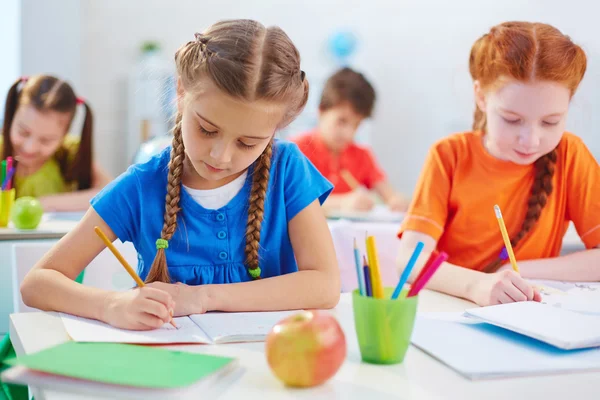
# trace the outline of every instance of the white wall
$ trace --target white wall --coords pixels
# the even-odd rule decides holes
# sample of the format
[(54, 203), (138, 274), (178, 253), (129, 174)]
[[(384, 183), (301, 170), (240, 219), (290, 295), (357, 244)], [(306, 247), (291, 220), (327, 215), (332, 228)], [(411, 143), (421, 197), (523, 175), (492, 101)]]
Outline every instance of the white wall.
[[(0, 9), (0, 53), (2, 56), (2, 62), (0, 62), (0, 106), (4, 109), (5, 96), (8, 89), (20, 73), (20, 57), (21, 37), (20, 33), (21, 25), (21, 0), (4, 0)], [(3, 111), (0, 116), (0, 122), (3, 118)]]
[(568, 127), (584, 138), (593, 152), (600, 157), (600, 27), (597, 21), (600, 6), (587, 0), (572, 0), (567, 4), (560, 0), (505, 0), (501, 2), (480, 0), (445, 1), (423, 0), (370, 1), (340, 0), (269, 1), (193, 0), (173, 2), (165, 0), (112, 0), (98, 1), (88, 0), (82, 3), (80, 89), (93, 105), (97, 114), (98, 153), (101, 161), (116, 175), (126, 167), (123, 145), (126, 132), (126, 115), (125, 80), (135, 62), (140, 42), (154, 38), (161, 42), (169, 59), (179, 45), (193, 38), (193, 33), (220, 19), (244, 17), (257, 19), (267, 25), (276, 23), (285, 30), (300, 49), (303, 67), (312, 83), (322, 80), (334, 68), (326, 53), (326, 38), (337, 29), (349, 27), (359, 35), (359, 48), (352, 65), (365, 72), (377, 89), (378, 99), (376, 114), (370, 126), (373, 147), (394, 184), (406, 192), (412, 192), (427, 149), (436, 139), (455, 131), (469, 129), (474, 107), (467, 65), (469, 51), (473, 42), (493, 25), (508, 20), (532, 20), (554, 24), (583, 46), (589, 57), (588, 72), (579, 92), (574, 99)]
[[(56, 0), (52, 1), (34, 0), (3, 0), (0, 5), (0, 53), (2, 57), (0, 64), (0, 104), (3, 110), (6, 93), (17, 77), (43, 73), (55, 75), (67, 80), (74, 85), (76, 89), (80, 86), (81, 58), (81, 3), (77, 0)], [(75, 122), (80, 123), (80, 115), (78, 115)]]
[(67, 80), (77, 88), (81, 83), (81, 4), (80, 0), (54, 0), (50, 1), (38, 0), (21, 0), (22, 6), (22, 15), (21, 34), (22, 38), (21, 61), (23, 75), (30, 75), (42, 73), (56, 75)]

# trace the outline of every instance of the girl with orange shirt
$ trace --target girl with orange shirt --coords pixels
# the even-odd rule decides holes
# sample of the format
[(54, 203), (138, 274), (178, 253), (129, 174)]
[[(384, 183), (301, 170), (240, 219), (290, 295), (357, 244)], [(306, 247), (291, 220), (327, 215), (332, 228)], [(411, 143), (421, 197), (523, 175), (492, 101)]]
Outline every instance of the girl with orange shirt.
[[(525, 278), (582, 281), (600, 281), (600, 167), (581, 139), (564, 130), (570, 101), (585, 73), (587, 61), (584, 51), (556, 28), (542, 23), (508, 22), (494, 27), (474, 43), (469, 62), (476, 103), (473, 131), (451, 135), (437, 142), (430, 150), (414, 194), (414, 198), (398, 235), (401, 239), (399, 266), (405, 266), (417, 242), (423, 241), (426, 246), (412, 274), (416, 276), (434, 249), (448, 253), (448, 260), (428, 283), (428, 288), (467, 299), (481, 305), (487, 305), (540, 299), (540, 295)], [(500, 205), (521, 274), (511, 270), (493, 206)], [(588, 250), (560, 257), (562, 239), (571, 221)]]

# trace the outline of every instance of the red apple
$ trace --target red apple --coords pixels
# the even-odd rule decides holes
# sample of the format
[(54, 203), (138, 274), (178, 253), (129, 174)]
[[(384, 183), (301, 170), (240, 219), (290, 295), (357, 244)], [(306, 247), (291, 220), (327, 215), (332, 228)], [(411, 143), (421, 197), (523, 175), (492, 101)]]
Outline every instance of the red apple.
[(275, 375), (288, 386), (299, 387), (310, 387), (322, 384), (334, 375), (345, 360), (347, 348), (345, 336), (338, 322), (332, 315), (325, 311), (303, 311), (286, 318), (277, 323), (271, 330), (266, 339), (266, 353), (268, 364)]

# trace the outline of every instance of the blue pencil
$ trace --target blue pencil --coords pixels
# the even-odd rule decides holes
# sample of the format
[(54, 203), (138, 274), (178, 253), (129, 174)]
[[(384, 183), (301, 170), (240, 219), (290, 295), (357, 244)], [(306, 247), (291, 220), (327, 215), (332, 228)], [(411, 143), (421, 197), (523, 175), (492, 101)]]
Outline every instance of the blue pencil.
[(359, 293), (364, 296), (366, 294), (365, 291), (365, 287), (363, 271), (362, 272), (359, 250), (358, 250), (356, 238), (354, 240), (354, 252), (356, 268), (357, 277), (358, 283)]
[(370, 279), (370, 269), (366, 262), (363, 268), (364, 272), (365, 288), (366, 296), (372, 297), (372, 291)]
[(418, 242), (412, 254), (410, 259), (401, 276), (399, 282), (394, 291), (391, 298), (393, 300), (397, 299), (400, 294), (403, 287), (406, 283), (415, 264), (424, 246), (424, 242)]
[(8, 172), (7, 175), (2, 183), (1, 188), (1, 190), (8, 190), (10, 185), (9, 184), (15, 171), (15, 168), (11, 168)]

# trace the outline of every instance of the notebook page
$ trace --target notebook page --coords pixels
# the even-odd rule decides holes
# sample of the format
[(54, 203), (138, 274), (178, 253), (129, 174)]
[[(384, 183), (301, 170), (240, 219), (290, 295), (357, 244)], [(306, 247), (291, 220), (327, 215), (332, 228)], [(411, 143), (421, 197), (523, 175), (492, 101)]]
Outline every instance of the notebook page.
[(462, 323), (425, 317), (418, 315), (411, 340), (412, 344), (469, 379), (473, 380), (553, 374), (583, 371), (600, 370), (600, 348), (570, 351), (565, 351), (528, 337), (485, 323)]
[(283, 319), (300, 311), (254, 312), (230, 313), (211, 313), (190, 315), (190, 319), (200, 327), (216, 343), (243, 342), (264, 341), (273, 326)]
[(600, 318), (571, 311), (536, 302), (521, 302), (469, 309), (465, 311), (466, 315), (478, 318), (483, 321), (542, 341), (566, 350), (580, 348), (600, 346)]
[(176, 343), (211, 343), (210, 339), (187, 317), (173, 318), (178, 328), (178, 329), (167, 323), (160, 328), (148, 331), (140, 331), (120, 329), (99, 321), (61, 313), (60, 315), (68, 335), (75, 341), (80, 342), (100, 342), (123, 343), (153, 344)]
[(586, 314), (596, 315), (600, 316), (600, 283), (596, 282), (572, 282), (558, 281), (536, 280), (530, 280), (531, 283), (542, 285), (546, 287), (559, 289), (562, 293), (558, 293), (553, 291), (547, 291), (542, 290), (542, 303), (551, 305), (558, 308), (574, 311)]

